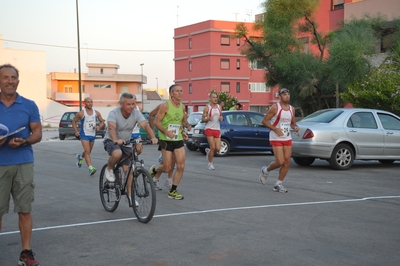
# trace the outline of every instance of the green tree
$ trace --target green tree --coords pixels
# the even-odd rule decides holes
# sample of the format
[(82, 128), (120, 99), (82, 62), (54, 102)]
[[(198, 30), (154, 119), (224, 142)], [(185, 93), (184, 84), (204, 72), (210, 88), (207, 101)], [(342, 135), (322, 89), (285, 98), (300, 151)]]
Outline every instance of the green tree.
[[(249, 36), (249, 31), (243, 23), (238, 24), (235, 30), (234, 38), (245, 38), (245, 44), (241, 49), (242, 54), (246, 55), (249, 61), (259, 61), (266, 67), (265, 78), (267, 85), (272, 86), (278, 85), (290, 89), (292, 102), (301, 107), (306, 114), (317, 110), (336, 106), (336, 84), (344, 91), (348, 86), (361, 79), (369, 72), (372, 66), (368, 57), (375, 52), (376, 40), (388, 33), (385, 27), (386, 19), (379, 15), (375, 17), (366, 15), (361, 19), (353, 19), (342, 24), (337, 32), (320, 32), (314, 16), (319, 4), (320, 0), (269, 0), (264, 2), (265, 12), (263, 21), (257, 22), (254, 29), (262, 32), (262, 38)], [(310, 43), (315, 45), (316, 51), (308, 51), (304, 49), (304, 38), (298, 37), (308, 37)], [(393, 30), (387, 40), (387, 47), (391, 47), (396, 39), (397, 30)], [(345, 102), (341, 101), (340, 106)]]
[(229, 110), (229, 108), (233, 107), (238, 101), (239, 100), (235, 97), (230, 95), (226, 92), (219, 92), (214, 89), (209, 94), (214, 93), (217, 95), (218, 99), (218, 103), (219, 103), (223, 102), (224, 104), (222, 109), (225, 110)]
[(348, 102), (352, 103), (353, 107), (368, 108), (374, 108), (388, 111), (400, 115), (400, 75), (399, 66), (391, 63), (386, 63), (379, 67), (372, 69), (369, 74), (368, 74), (359, 81), (355, 82), (353, 85), (349, 86), (348, 91), (341, 94), (341, 97)]

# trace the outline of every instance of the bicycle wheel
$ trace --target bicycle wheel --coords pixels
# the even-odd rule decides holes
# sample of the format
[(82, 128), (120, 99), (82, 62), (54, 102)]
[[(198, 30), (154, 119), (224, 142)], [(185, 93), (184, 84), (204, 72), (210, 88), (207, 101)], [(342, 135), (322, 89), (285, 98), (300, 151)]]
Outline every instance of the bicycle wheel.
[(136, 172), (138, 174), (134, 178), (132, 185), (131, 195), (133, 204), (132, 205), (133, 210), (137, 218), (140, 222), (145, 223), (149, 222), (152, 218), (154, 214), (156, 206), (156, 196), (153, 179), (149, 172), (146, 169), (139, 167)]
[(112, 212), (116, 210), (119, 204), (119, 201), (121, 197), (120, 189), (114, 185), (117, 183), (109, 183), (105, 177), (105, 171), (107, 167), (107, 164), (105, 164), (102, 169), (100, 174), (99, 183), (99, 188), (101, 201), (103, 206), (106, 211)]

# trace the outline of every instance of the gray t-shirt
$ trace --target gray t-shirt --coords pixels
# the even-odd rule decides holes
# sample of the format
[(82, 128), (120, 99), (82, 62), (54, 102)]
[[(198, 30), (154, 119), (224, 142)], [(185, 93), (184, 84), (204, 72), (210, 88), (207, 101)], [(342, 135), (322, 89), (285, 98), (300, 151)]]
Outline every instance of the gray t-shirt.
[[(136, 124), (136, 123), (140, 123), (145, 120), (144, 116), (136, 109), (134, 109), (128, 118), (126, 118), (122, 115), (121, 111), (121, 107), (118, 107), (110, 111), (109, 116), (108, 114), (107, 122), (114, 122), (116, 125), (116, 131), (117, 137), (118, 139), (122, 139), (128, 141), (131, 137), (132, 132)], [(105, 139), (111, 139), (109, 134), (109, 130), (108, 127), (104, 138)]]

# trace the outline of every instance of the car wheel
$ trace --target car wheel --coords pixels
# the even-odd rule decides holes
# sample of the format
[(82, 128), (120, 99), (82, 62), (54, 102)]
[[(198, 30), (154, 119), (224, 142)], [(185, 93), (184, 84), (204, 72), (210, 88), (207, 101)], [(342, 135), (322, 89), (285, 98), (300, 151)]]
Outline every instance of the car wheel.
[(315, 160), (315, 158), (311, 157), (293, 157), (294, 162), (298, 165), (301, 166), (310, 166)]
[(352, 148), (349, 145), (345, 144), (338, 144), (334, 149), (330, 159), (329, 160), (330, 165), (332, 169), (339, 170), (345, 170), (349, 169), (352, 165), (354, 161), (354, 152)]
[(59, 138), (60, 140), (64, 140), (66, 136), (66, 135), (59, 134)]
[(205, 148), (199, 148), (200, 152), (204, 154), (205, 156), (206, 154)]
[(187, 149), (191, 151), (197, 151), (198, 147), (194, 145), (190, 145), (186, 144)]
[(377, 160), (382, 164), (391, 164), (396, 160)]
[(229, 154), (230, 150), (230, 145), (229, 141), (225, 139), (221, 139), (221, 147), (219, 152), (217, 152), (216, 156), (220, 157), (227, 156)]

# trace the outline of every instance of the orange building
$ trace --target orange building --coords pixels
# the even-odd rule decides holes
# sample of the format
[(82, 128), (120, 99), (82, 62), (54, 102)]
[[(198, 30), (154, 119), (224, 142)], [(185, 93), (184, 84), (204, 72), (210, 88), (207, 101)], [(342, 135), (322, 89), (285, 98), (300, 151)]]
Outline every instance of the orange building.
[[(139, 106), (143, 104), (142, 95), (142, 84), (147, 84), (147, 77), (140, 74), (118, 74), (119, 65), (115, 64), (99, 64), (87, 63), (88, 73), (81, 73), (82, 100), (87, 97), (91, 97), (97, 107), (109, 107), (118, 105), (119, 98), (122, 93), (127, 92), (135, 94)], [(79, 106), (79, 74), (75, 72), (52, 72), (47, 75), (47, 97), (59, 103), (69, 106)]]
[[(243, 40), (230, 38), (238, 22), (220, 21), (210, 20), (174, 29), (174, 37), (175, 53), (174, 57), (175, 65), (175, 83), (182, 85), (184, 91), (183, 102), (187, 107), (189, 113), (193, 111), (201, 111), (207, 103), (208, 95), (211, 90), (224, 91), (237, 98), (243, 105), (243, 110), (250, 110), (264, 113), (267, 108), (278, 100), (275, 88), (266, 87), (264, 77), (264, 68), (259, 66), (254, 62), (250, 62), (240, 52), (240, 47), (244, 44)], [(338, 23), (344, 20), (351, 19), (352, 15), (359, 18), (366, 13), (375, 14), (379, 13), (387, 15), (389, 19), (400, 16), (400, 0), (321, 0), (316, 19), (319, 25), (319, 31), (325, 32), (337, 29)], [(303, 37), (305, 51), (316, 49), (309, 42), (309, 37)], [(262, 33), (253, 31), (248, 34), (254, 37), (260, 37)], [(245, 23), (248, 29), (253, 29), (253, 23)]]

